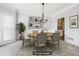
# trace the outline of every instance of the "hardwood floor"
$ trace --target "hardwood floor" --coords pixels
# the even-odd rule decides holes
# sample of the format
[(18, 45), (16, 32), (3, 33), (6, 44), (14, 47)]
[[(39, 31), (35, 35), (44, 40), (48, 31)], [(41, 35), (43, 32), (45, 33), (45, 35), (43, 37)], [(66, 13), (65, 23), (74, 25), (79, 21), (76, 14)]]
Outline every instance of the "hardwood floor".
[[(36, 49), (34, 47), (30, 47), (27, 45), (25, 45), (25, 46), (22, 50), (21, 47), (22, 42), (20, 41), (16, 41), (15, 43), (9, 44), (5, 46), (0, 47), (0, 56), (33, 56), (32, 52)], [(63, 41), (61, 41), (60, 44), (61, 53), (58, 49), (53, 51), (52, 52), (52, 56), (79, 56), (79, 47), (69, 44)]]

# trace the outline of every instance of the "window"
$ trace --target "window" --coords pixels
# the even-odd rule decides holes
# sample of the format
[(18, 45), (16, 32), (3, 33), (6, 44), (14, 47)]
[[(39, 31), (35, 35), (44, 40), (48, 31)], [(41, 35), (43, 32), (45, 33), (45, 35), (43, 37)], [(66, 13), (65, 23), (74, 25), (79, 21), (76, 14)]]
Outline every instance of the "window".
[(15, 28), (16, 26), (15, 23), (16, 25), (15, 21), (14, 16), (4, 13), (2, 15), (1, 13), (0, 22), (1, 20), (0, 27), (0, 33), (1, 31), (0, 36), (1, 37), (0, 42), (1, 42), (9, 40), (11, 40), (15, 39), (15, 35), (16, 29)]

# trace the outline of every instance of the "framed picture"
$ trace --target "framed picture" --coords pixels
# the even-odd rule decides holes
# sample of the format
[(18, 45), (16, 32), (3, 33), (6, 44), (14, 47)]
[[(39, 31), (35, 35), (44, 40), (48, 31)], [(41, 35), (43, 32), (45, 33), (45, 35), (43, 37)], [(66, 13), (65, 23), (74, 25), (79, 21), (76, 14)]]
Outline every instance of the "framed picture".
[(35, 26), (32, 25), (34, 25), (33, 22), (30, 22), (29, 20), (28, 24), (28, 28), (31, 29)]
[(70, 23), (69, 21), (70, 27), (71, 28), (78, 28), (78, 15), (74, 15), (76, 16), (71, 16), (70, 19)]
[(34, 26), (34, 28), (40, 28), (40, 23), (35, 23)]
[(39, 18), (35, 17), (34, 19), (34, 23), (39, 23)]
[(29, 16), (29, 21), (32, 21), (33, 23), (34, 17), (30, 16)]

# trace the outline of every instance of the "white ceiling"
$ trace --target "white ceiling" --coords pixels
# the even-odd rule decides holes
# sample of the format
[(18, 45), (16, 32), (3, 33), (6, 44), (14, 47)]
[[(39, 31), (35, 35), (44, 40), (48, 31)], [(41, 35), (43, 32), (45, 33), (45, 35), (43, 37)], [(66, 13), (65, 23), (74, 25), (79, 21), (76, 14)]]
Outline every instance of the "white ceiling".
[[(19, 12), (25, 14), (25, 15), (36, 16), (41, 16), (42, 12), (42, 7), (41, 3), (8, 3), (8, 5), (12, 6), (19, 10)], [(45, 13), (44, 11), (45, 15), (46, 16), (50, 16), (55, 14), (63, 9), (68, 7), (69, 6), (73, 4), (74, 3), (45, 3), (45, 7), (44, 5), (45, 8), (44, 9)]]

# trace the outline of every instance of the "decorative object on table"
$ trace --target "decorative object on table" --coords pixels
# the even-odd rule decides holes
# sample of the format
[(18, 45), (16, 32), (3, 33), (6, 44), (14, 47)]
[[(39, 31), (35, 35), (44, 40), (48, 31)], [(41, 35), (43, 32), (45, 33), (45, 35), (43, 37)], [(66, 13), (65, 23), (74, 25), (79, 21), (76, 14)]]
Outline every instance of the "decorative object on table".
[(71, 16), (70, 19), (70, 23), (69, 21), (70, 28), (78, 28), (78, 15), (74, 15), (76, 16)]

